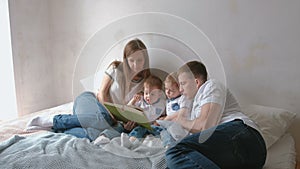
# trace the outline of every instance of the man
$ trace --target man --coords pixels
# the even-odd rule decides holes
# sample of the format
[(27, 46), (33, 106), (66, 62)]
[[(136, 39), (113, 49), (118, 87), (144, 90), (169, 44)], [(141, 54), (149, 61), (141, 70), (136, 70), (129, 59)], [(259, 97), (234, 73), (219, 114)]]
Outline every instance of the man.
[(266, 147), (263, 139), (256, 124), (245, 115), (241, 111), (238, 103), (232, 94), (220, 83), (216, 80), (212, 79), (207, 79), (207, 73), (205, 65), (198, 61), (191, 61), (182, 66), (178, 72), (178, 78), (180, 86), (180, 92), (188, 98), (194, 100), (190, 119), (182, 118), (179, 115), (176, 121), (181, 124), (184, 128), (189, 130), (191, 134), (166, 151), (166, 157), (168, 168), (184, 168), (219, 169), (219, 168), (226, 169), (242, 168), (261, 169), (265, 163), (266, 155)]

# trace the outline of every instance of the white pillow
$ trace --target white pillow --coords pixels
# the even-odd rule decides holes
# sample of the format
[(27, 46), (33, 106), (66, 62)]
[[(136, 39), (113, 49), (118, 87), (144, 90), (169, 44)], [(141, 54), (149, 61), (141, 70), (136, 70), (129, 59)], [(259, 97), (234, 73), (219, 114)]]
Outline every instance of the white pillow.
[(291, 124), (295, 118), (297, 113), (293, 113), (286, 110), (272, 107), (268, 107), (259, 105), (249, 105), (243, 108), (243, 112), (254, 121), (255, 121), (258, 126), (261, 130), (262, 131), (262, 135), (266, 143), (267, 148), (268, 148), (272, 145), (284, 134)]

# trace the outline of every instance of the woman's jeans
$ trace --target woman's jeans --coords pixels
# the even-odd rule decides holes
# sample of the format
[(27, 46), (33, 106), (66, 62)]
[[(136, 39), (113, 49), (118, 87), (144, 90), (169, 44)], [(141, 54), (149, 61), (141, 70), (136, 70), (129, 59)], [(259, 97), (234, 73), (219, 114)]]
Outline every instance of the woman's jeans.
[(266, 157), (266, 148), (264, 140), (258, 131), (245, 124), (240, 120), (235, 120), (230, 122), (224, 123), (217, 126), (189, 136), (180, 141), (180, 142), (166, 151), (166, 159), (168, 168), (175, 169), (189, 168), (208, 169), (261, 169), (265, 163)]
[(120, 135), (120, 133), (125, 129), (119, 124), (113, 127), (113, 121), (109, 113), (106, 109), (97, 99), (94, 93), (90, 92), (84, 92), (77, 97), (74, 102), (73, 109), (73, 115), (69, 115), (65, 114), (61, 115), (56, 115), (53, 120), (53, 130), (56, 132), (61, 132), (73, 135), (80, 138), (87, 138), (91, 140), (95, 140), (100, 134), (103, 134), (109, 138), (112, 138)]
[(135, 127), (129, 134), (129, 137), (134, 137), (139, 139), (140, 140), (146, 136), (147, 135), (152, 134), (154, 136), (159, 136), (161, 131), (163, 130), (163, 128), (159, 126), (151, 125), (152, 130), (150, 130), (144, 127), (140, 126)]

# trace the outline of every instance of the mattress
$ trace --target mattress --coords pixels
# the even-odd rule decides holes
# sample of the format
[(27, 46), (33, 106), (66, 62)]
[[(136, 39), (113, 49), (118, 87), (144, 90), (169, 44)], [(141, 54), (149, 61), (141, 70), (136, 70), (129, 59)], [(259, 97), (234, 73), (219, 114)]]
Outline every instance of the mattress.
[[(39, 136), (40, 134), (44, 133), (49, 133), (49, 131), (41, 130), (25, 130), (27, 122), (33, 117), (38, 116), (49, 116), (57, 114), (72, 114), (72, 107), (73, 103), (68, 103), (63, 105), (62, 105), (49, 109), (44, 110), (28, 115), (21, 117), (17, 119), (5, 122), (0, 123), (0, 142), (8, 139), (16, 135), (24, 137), (35, 135)], [(295, 143), (293, 137), (289, 133), (285, 133), (281, 138), (268, 149), (268, 152), (266, 162), (264, 169), (295, 169), (296, 163), (296, 156)]]
[(25, 130), (27, 124), (33, 117), (38, 116), (49, 116), (57, 114), (71, 114), (72, 112), (73, 103), (71, 102), (69, 103), (63, 104), (52, 108), (46, 109), (29, 114), (9, 121), (4, 121), (0, 123), (0, 142), (10, 138), (11, 137), (15, 135), (23, 136), (27, 136), (44, 133), (48, 131), (42, 130)]
[(293, 137), (288, 133), (287, 133), (281, 137), (277, 142), (268, 149), (267, 160), (266, 158), (266, 163), (263, 169), (295, 169), (296, 163), (296, 156), (295, 143)]

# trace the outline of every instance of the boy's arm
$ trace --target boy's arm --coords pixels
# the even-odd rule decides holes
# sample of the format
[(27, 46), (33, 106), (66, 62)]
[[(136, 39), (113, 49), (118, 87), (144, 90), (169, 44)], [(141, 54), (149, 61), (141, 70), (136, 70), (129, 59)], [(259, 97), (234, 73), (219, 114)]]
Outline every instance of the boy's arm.
[(127, 105), (132, 106), (136, 103), (135, 98), (134, 100), (134, 96), (128, 103)]
[(166, 120), (173, 121), (177, 119), (179, 114), (181, 114), (181, 117), (187, 119), (189, 111), (189, 109), (185, 107), (184, 107), (180, 109), (172, 115), (167, 116), (163, 119)]
[(141, 94), (135, 94), (133, 98), (131, 99), (127, 105), (134, 106), (140, 99), (141, 101), (141, 96), (142, 98)]
[(201, 111), (200, 116), (193, 120), (188, 120), (181, 115), (183, 114), (178, 114), (176, 121), (177, 122), (183, 126), (184, 128), (188, 130), (192, 133), (196, 133), (214, 126), (217, 125), (220, 119), (221, 113), (221, 108), (220, 104), (214, 103), (206, 103), (201, 107)]

